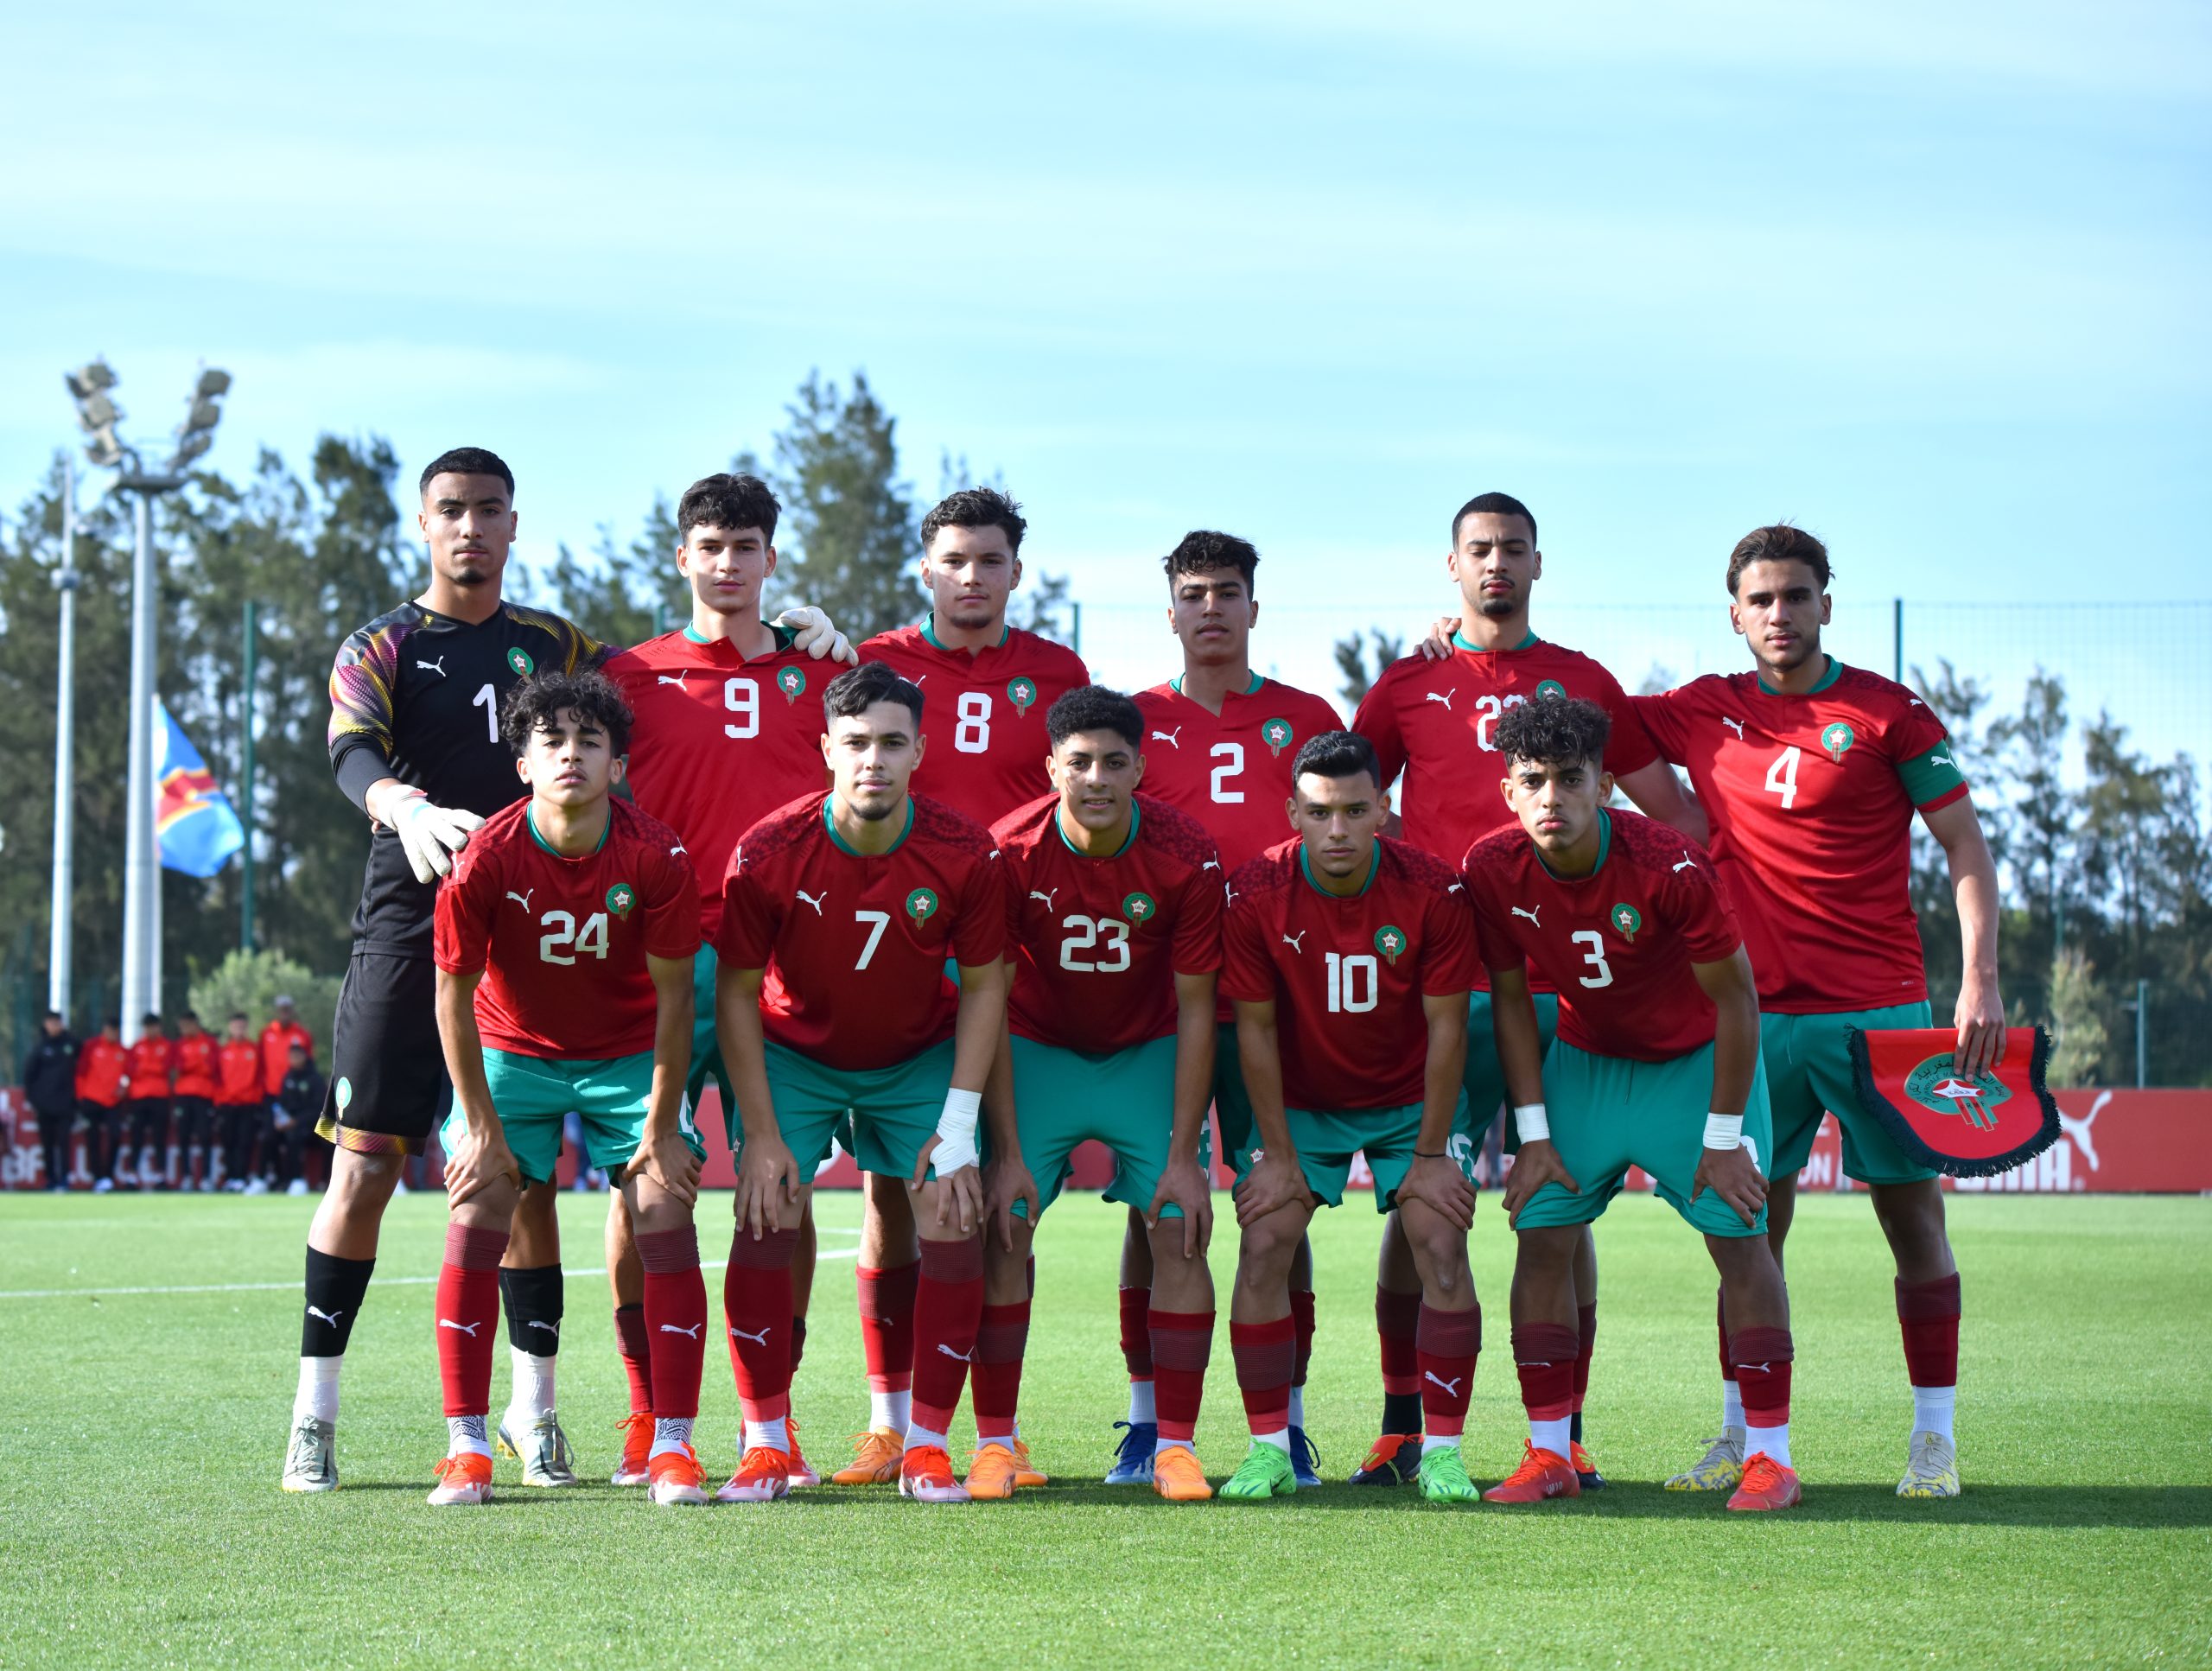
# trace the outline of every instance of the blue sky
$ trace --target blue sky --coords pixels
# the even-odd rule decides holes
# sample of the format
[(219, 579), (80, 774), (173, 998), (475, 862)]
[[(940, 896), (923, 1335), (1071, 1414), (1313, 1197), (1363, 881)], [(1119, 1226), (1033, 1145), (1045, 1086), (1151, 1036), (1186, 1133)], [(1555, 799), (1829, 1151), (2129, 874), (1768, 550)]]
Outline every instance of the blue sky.
[[(1602, 3), (1542, 8), (1129, 3), (1029, 7), (437, 6), (7, 8), (0, 53), (0, 505), (19, 501), (71, 426), (60, 369), (105, 351), (138, 431), (166, 429), (202, 357), (238, 377), (213, 463), (242, 471), (264, 442), (300, 461), (317, 429), (389, 435), (411, 468), (448, 443), (492, 444), (518, 467), (525, 557), (580, 543), (769, 435), (801, 378), (865, 369), (900, 423), (909, 473), (926, 496), (944, 448), (1002, 473), (1033, 514), (1031, 562), (1071, 575), (1100, 671), (1131, 682), (1167, 670), (1156, 558), (1187, 526), (1227, 526), (1262, 545), (1262, 659), (1321, 687), (1332, 631), (1418, 619), (1451, 596), (1440, 573), (1449, 511), (1472, 492), (1503, 486), (1537, 509), (1548, 562), (1538, 630), (1605, 651), (1631, 684), (1647, 666), (1732, 665), (1716, 572), (1747, 526), (1789, 514), (1829, 537), (1840, 570), (1839, 649), (1885, 666), (1889, 596), (2022, 601), (2212, 599), (2197, 541), (2209, 519), (2207, 238), (2212, 219), (2212, 14), (2198, 4)], [(2169, 711), (2186, 679), (2127, 668), (2111, 646), (2081, 699)], [(2066, 663), (2067, 622), (2016, 613), (2010, 657)]]

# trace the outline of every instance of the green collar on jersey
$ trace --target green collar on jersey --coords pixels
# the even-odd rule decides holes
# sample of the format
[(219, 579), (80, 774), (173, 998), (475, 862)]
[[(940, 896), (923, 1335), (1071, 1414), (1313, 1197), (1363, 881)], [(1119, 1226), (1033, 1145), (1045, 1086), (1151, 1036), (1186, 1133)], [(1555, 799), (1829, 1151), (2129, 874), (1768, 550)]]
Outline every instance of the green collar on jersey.
[[(1249, 675), (1249, 682), (1242, 694), (1248, 696), (1257, 694), (1266, 682), (1263, 677), (1251, 671)], [(1183, 683), (1184, 675), (1179, 674), (1173, 677), (1169, 682), (1170, 688), (1179, 695), (1183, 694)]]
[[(790, 648), (796, 637), (796, 630), (772, 623), (766, 623), (774, 642), (774, 648), (769, 653), (777, 653)], [(728, 640), (710, 639), (699, 633), (695, 624), (688, 622), (683, 629), (683, 637), (690, 643), (704, 645)]]
[(1141, 808), (1132, 798), (1129, 829), (1123, 843), (1110, 855), (1093, 855), (1085, 853), (1075, 847), (1060, 822), (1060, 809), (1057, 803), (1052, 816), (1053, 827), (1068, 850), (1079, 858), (1105, 860), (1118, 858), (1134, 846), (1138, 837)]
[[(941, 641), (935, 631), (935, 616), (933, 609), (922, 625), (923, 636), (929, 645), (948, 653), (957, 653)], [(1001, 636), (992, 647), (1003, 646), (1010, 636), (1011, 627), (1002, 623)]]
[(1455, 631), (1452, 640), (1455, 648), (1475, 653), (1514, 653), (1533, 647), (1541, 641), (1531, 629), (1526, 634), (1522, 641), (1511, 646), (1505, 652), (1490, 652), (1467, 639), (1461, 632)]
[[(1838, 682), (1846, 666), (1837, 658), (1829, 656), (1827, 668), (1820, 679), (1804, 695), (1817, 695)], [(1772, 696), (1785, 696), (1790, 694), (1776, 690), (1760, 676), (1757, 681), (1760, 693)]]
[[(525, 823), (531, 839), (540, 848), (559, 859), (566, 860), (588, 855), (571, 855), (563, 854), (547, 842), (537, 828), (531, 812), (525, 810)], [(611, 833), (613, 820), (610, 801), (607, 817), (599, 841), (593, 849), (594, 855), (603, 848)]]
[(915, 817), (913, 801), (910, 793), (907, 798), (906, 822), (898, 838), (883, 855), (864, 855), (847, 842), (836, 829), (832, 811), (834, 792), (826, 796), (823, 804), (822, 815), (825, 829), (833, 842), (842, 852), (855, 857), (884, 856), (897, 850), (911, 833)]
[(1300, 862), (1302, 874), (1314, 891), (1330, 899), (1357, 898), (1370, 890), (1379, 873), (1382, 850), (1379, 840), (1371, 855), (1369, 873), (1358, 889), (1352, 895), (1339, 895), (1323, 886), (1314, 876), (1310, 865), (1310, 857), (1302, 838), (1300, 844)]
[(1602, 807), (1599, 810), (1599, 824), (1600, 836), (1598, 858), (1591, 871), (1580, 876), (1564, 876), (1553, 868), (1546, 860), (1540, 848), (1533, 848), (1540, 864), (1556, 880), (1573, 883), (1589, 880), (1601, 872), (1609, 855), (1612, 827), (1609, 811)]

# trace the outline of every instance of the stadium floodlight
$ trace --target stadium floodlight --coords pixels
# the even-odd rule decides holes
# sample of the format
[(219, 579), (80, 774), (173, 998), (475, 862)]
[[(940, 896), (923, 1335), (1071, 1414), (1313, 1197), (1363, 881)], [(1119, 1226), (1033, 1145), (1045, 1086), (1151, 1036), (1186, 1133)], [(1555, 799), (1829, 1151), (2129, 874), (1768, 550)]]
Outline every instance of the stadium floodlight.
[(111, 429), (123, 416), (121, 410), (105, 393), (92, 392), (80, 398), (78, 403), (79, 419), (82, 428), (91, 433)]
[(75, 398), (81, 401), (116, 385), (118, 378), (104, 359), (96, 359), (80, 369), (65, 374), (65, 381)]
[(167, 467), (171, 474), (208, 450), (222, 413), (218, 399), (230, 389), (230, 374), (217, 368), (205, 368), (201, 373), (188, 400), (186, 419), (175, 432), (180, 442)]
[(213, 400), (226, 393), (231, 387), (232, 378), (226, 372), (215, 368), (209, 368), (203, 371), (195, 388), (195, 395), (202, 399)]
[(180, 468), (203, 454), (212, 448), (213, 435), (207, 429), (189, 431), (180, 443), (169, 465), (172, 470)]

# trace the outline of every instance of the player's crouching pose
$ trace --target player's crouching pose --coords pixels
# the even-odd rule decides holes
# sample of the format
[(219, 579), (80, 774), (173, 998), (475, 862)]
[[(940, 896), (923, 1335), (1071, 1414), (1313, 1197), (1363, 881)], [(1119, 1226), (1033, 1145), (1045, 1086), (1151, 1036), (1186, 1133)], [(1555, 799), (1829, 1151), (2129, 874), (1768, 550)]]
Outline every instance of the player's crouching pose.
[[(717, 1038), (734, 1095), (731, 1146), (742, 1147), (724, 1304), (746, 1432), (741, 1469), (717, 1495), (728, 1501), (770, 1501), (788, 1490), (791, 1264), (800, 1218), (839, 1119), (851, 1114), (856, 1160), (864, 1171), (911, 1180), (921, 1251), (915, 1305), (912, 1403), (899, 1479), (902, 1494), (931, 1501), (965, 1501), (946, 1452), (946, 1436), (976, 1346), (983, 1296), (977, 1132), (982, 1092), (1004, 1026), (1007, 908), (1000, 867), (987, 832), (941, 804), (907, 792), (922, 751), (922, 691), (878, 662), (836, 678), (823, 694), (831, 790), (791, 802), (747, 830), (732, 856), (717, 937)], [(957, 995), (943, 971), (949, 954), (959, 966)]]
[(434, 1315), (450, 1445), (430, 1504), (480, 1504), (491, 1496), (492, 1458), (486, 1432), (500, 1263), (522, 1187), (553, 1179), (567, 1113), (581, 1114), (588, 1164), (620, 1175), (646, 1264), (645, 1312), (652, 1339), (657, 1423), (651, 1495), (657, 1503), (704, 1502), (700, 1469), (689, 1441), (697, 1407), (706, 1309), (692, 1211), (702, 1153), (682, 1099), (691, 1043), (691, 962), (698, 943), (698, 898), (688, 863), (674, 833), (609, 794), (623, 775), (631, 715), (614, 685), (597, 673), (537, 675), (518, 683), (504, 705), (500, 725), (530, 797), (497, 814), (474, 834), (435, 901), (436, 1017), (455, 1104), (444, 1128), (449, 1220)]
[(1241, 867), (1230, 882), (1222, 987), (1235, 1002), (1240, 1056), (1260, 1146), (1235, 1156), (1241, 1242), (1231, 1325), (1231, 1346), (1254, 1441), (1222, 1496), (1247, 1501), (1294, 1492), (1287, 1413), (1295, 1349), (1288, 1286), (1292, 1264), (1317, 1204), (1340, 1204), (1354, 1155), (1365, 1152), (1378, 1212), (1400, 1211), (1423, 1286), (1417, 1338), (1426, 1435), (1416, 1478), (1430, 1501), (1467, 1502), (1477, 1496), (1459, 1452), (1479, 1345), (1480, 1316), (1465, 1248), (1474, 1203), (1463, 1077), (1466, 1007), (1475, 968), (1473, 929), (1460, 884), (1440, 860), (1378, 833), (1388, 813), (1371, 743), (1342, 730), (1313, 737), (1299, 751), (1288, 814), (1297, 836)]
[[(1783, 1283), (1767, 1241), (1761, 1158), (1772, 1151), (1755, 984), (1735, 918), (1703, 849), (1650, 819), (1603, 810), (1615, 782), (1602, 763), (1611, 721), (1602, 708), (1573, 698), (1540, 698), (1504, 714), (1496, 732), (1507, 797), (1520, 823), (1476, 842), (1463, 867), (1491, 980), (1493, 1028), (1522, 1140), (1503, 1196), (1520, 1241), (1512, 1293), (1513, 1344), (1531, 1433), (1518, 1469), (1485, 1497), (1502, 1503), (1580, 1495), (1568, 1453), (1573, 1367), (1578, 1353), (1573, 1263), (1584, 1231), (1619, 1190), (1631, 1165), (1652, 1174), (1663, 1198), (1704, 1236), (1717, 1268), (1751, 1426), (1751, 1452), (1731, 1509), (1784, 1509), (1801, 1500), (1787, 1439), (1792, 1347)], [(1560, 994), (1557, 1039), (1545, 1056), (1528, 982), (1531, 963)]]
[(1212, 1216), (1205, 1135), (1215, 1053), (1215, 998), (1224, 893), (1215, 844), (1194, 819), (1135, 790), (1144, 772), (1142, 713), (1128, 696), (1092, 685), (1061, 696), (1046, 715), (1055, 793), (1020, 808), (994, 828), (1012, 910), (1010, 1037), (994, 1066), (985, 1100), (989, 1128), (984, 1306), (973, 1374), (979, 1447), (966, 1486), (972, 1498), (1008, 1497), (1022, 1478), (1016, 1407), (1029, 1319), (1028, 1262), (1035, 1224), (1058, 1195), (1077, 1145), (1095, 1139), (1114, 1151), (1116, 1172), (1104, 1195), (1144, 1214), (1154, 1269), (1148, 1324), (1157, 1391), (1157, 1440), (1148, 1461), (1155, 1490), (1171, 1501), (1200, 1501), (1211, 1496), (1192, 1445), (1214, 1325), (1214, 1296), (1205, 1255)]

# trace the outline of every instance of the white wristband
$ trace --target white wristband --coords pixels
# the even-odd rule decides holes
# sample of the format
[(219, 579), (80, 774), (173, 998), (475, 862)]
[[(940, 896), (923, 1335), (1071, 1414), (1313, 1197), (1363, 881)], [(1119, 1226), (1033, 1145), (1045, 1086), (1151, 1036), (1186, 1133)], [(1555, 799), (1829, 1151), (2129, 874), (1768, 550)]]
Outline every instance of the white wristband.
[(1740, 1114), (1732, 1115), (1708, 1113), (1703, 1136), (1703, 1147), (1723, 1152), (1741, 1147), (1743, 1117)]
[(937, 1130), (939, 1143), (931, 1160), (936, 1174), (941, 1178), (963, 1168), (979, 1165), (980, 1157), (976, 1138), (980, 1117), (980, 1093), (953, 1089), (948, 1091)]
[(1546, 1103), (1538, 1102), (1524, 1105), (1517, 1105), (1512, 1109), (1520, 1142), (1523, 1144), (1550, 1140)]

